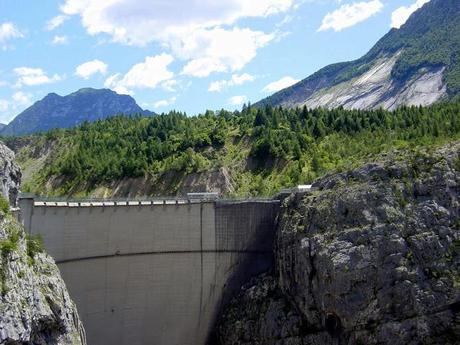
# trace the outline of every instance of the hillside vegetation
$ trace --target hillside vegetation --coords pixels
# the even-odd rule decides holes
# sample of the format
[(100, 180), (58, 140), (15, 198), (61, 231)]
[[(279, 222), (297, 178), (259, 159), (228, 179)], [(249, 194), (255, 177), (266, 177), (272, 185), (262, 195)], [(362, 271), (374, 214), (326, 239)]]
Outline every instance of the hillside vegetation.
[[(182, 113), (174, 112), (153, 117), (116, 117), (82, 125), (73, 129), (54, 130), (45, 134), (19, 138), (5, 138), (6, 143), (16, 151), (25, 176), (23, 191), (49, 195), (98, 196), (128, 196), (177, 195), (190, 191), (208, 189), (234, 196), (269, 196), (283, 188), (309, 182), (329, 172), (351, 168), (362, 162), (371, 160), (391, 150), (431, 146), (458, 139), (460, 135), (460, 103), (449, 103), (427, 107), (403, 107), (393, 112), (383, 111), (306, 109), (256, 108), (246, 107), (240, 112), (208, 112), (194, 118)], [(116, 190), (119, 181), (142, 181), (141, 187), (134, 191), (133, 187)], [(212, 179), (218, 181), (214, 186), (198, 182)]]

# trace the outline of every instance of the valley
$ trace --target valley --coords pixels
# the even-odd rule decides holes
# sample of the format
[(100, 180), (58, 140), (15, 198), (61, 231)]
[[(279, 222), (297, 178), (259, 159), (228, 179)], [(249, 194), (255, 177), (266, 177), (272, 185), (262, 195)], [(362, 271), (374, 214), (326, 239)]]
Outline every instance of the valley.
[(141, 0), (64, 0), (58, 6), (27, 1), (27, 17), (14, 1), (7, 4), (0, 20), (0, 119), (0, 217), (0, 344), (9, 345), (345, 345), (460, 345), (460, 0), (342, 0), (338, 1), (246, 0), (152, 2)]

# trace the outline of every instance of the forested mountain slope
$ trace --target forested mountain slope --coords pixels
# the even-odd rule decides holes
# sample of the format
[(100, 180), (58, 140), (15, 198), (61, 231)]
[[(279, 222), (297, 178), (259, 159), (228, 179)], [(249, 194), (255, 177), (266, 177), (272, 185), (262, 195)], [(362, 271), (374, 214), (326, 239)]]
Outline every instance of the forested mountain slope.
[(311, 108), (321, 106), (331, 108), (341, 106), (348, 108), (369, 109), (382, 107), (386, 109), (394, 109), (401, 105), (429, 105), (440, 100), (459, 100), (460, 88), (460, 0), (432, 0), (412, 15), (400, 29), (393, 29), (380, 40), (366, 55), (355, 61), (333, 64), (322, 69), (291, 87), (284, 89), (261, 101), (257, 105), (262, 107), (266, 105), (292, 107), (305, 105)]
[(393, 112), (381, 110), (307, 109), (257, 108), (249, 107), (240, 112), (211, 112), (195, 117), (176, 112), (152, 117), (114, 117), (66, 130), (55, 130), (45, 134), (19, 138), (7, 138), (6, 143), (17, 152), (18, 160), (24, 171), (24, 191), (51, 195), (131, 196), (180, 195), (190, 191), (215, 191), (236, 196), (272, 195), (282, 188), (310, 182), (331, 171), (344, 169), (373, 159), (390, 151), (437, 145), (460, 138), (460, 103), (447, 103), (427, 107), (402, 107)]

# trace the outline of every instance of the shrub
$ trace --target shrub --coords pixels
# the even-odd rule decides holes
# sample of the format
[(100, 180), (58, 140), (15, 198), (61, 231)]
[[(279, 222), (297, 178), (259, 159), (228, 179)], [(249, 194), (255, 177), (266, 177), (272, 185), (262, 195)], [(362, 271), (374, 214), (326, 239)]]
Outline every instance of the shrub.
[(29, 264), (33, 265), (35, 261), (35, 257), (37, 253), (40, 253), (44, 251), (44, 248), (43, 241), (40, 235), (33, 235), (27, 234), (26, 237), (27, 248), (27, 252), (29, 259)]
[(10, 208), (9, 202), (2, 196), (0, 196), (0, 212), (4, 215), (5, 215), (9, 214)]

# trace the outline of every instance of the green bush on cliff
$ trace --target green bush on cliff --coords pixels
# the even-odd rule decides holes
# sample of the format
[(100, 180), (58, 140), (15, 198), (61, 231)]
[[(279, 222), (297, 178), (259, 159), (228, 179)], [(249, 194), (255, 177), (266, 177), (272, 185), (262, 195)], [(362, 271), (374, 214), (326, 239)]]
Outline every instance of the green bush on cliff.
[(9, 202), (2, 196), (0, 196), (0, 212), (4, 215), (5, 215), (9, 214), (10, 210)]
[(35, 262), (35, 256), (39, 253), (45, 252), (44, 251), (44, 246), (43, 241), (40, 235), (33, 235), (27, 234), (26, 237), (27, 251), (29, 263), (29, 265), (33, 265)]

